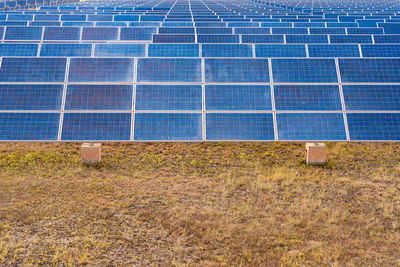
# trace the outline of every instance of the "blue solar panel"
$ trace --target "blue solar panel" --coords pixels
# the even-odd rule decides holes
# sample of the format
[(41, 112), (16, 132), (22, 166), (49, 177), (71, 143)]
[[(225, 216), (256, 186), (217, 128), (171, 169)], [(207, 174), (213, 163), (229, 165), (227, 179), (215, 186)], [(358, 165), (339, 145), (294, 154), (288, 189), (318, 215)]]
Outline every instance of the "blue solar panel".
[(330, 44), (328, 45), (313, 45), (311, 43), (308, 47), (310, 57), (360, 57), (360, 54), (358, 45), (347, 44), (343, 45)]
[(200, 59), (168, 59), (156, 58), (148, 59), (142, 58), (138, 60), (138, 66), (137, 70), (138, 82), (201, 82), (201, 63)]
[(348, 113), (347, 116), (348, 127), (349, 129), (350, 140), (357, 141), (377, 141), (400, 140), (400, 113)]
[(339, 59), (339, 64), (342, 82), (380, 82), (384, 83), (395, 82), (400, 82), (400, 59)]
[(205, 59), (205, 76), (206, 82), (229, 82), (233, 83), (237, 82), (244, 83), (242, 82), (253, 83), (260, 83), (269, 82), (269, 73), (268, 64), (267, 60), (261, 59)]
[(151, 57), (199, 57), (199, 45), (197, 44), (149, 44), (148, 49), (148, 56)]
[(400, 85), (343, 85), (343, 93), (347, 111), (348, 110), (395, 110), (400, 111)]
[(333, 59), (272, 59), (272, 69), (274, 82), (292, 82), (296, 83), (300, 82), (307, 83), (333, 82), (337, 82), (337, 76), (335, 63)]
[(205, 90), (205, 98), (206, 110), (272, 110), (271, 97), (270, 87), (262, 85), (206, 85)]
[(198, 35), (197, 37), (197, 41), (200, 43), (239, 43), (239, 35), (224, 35), (221, 34), (217, 35)]
[(287, 35), (286, 38), (286, 42), (289, 43), (297, 43), (301, 44), (308, 43), (328, 43), (328, 36), (326, 35)]
[(283, 35), (242, 35), (242, 43), (284, 43), (284, 39)]
[(118, 40), (118, 28), (110, 27), (94, 27), (92, 28), (83, 28), (82, 33), (82, 40)]
[(225, 140), (242, 140), (261, 141), (274, 140), (274, 131), (272, 114), (268, 113), (256, 114), (258, 113), (208, 113), (206, 116), (206, 140), (210, 141)]
[(330, 38), (330, 42), (333, 43), (372, 43), (372, 39), (371, 35), (331, 35)]
[(273, 44), (271, 45), (256, 45), (255, 48), (256, 57), (271, 57), (269, 58), (278, 57), (307, 57), (305, 45), (287, 45)]
[(270, 34), (270, 29), (268, 28), (235, 28), (235, 34)]
[(77, 27), (46, 27), (44, 33), (43, 39), (46, 40), (79, 40), (80, 36), (81, 28)]
[(232, 34), (232, 28), (196, 28), (197, 34)]
[(94, 55), (97, 57), (144, 57), (145, 55), (145, 45), (141, 44), (96, 44), (95, 47)]
[(282, 141), (287, 140), (292, 140), (305, 141), (310, 140), (321, 141), (346, 140), (345, 126), (342, 113), (279, 113), (276, 115), (277, 121), (278, 140)]
[(202, 139), (202, 115), (193, 113), (135, 113), (135, 119), (134, 140), (145, 141), (201, 141)]
[(276, 110), (323, 110), (340, 110), (342, 109), (339, 91), (339, 87), (336, 85), (274, 85), (274, 92), (275, 104)]
[(308, 30), (305, 28), (272, 28), (272, 34), (301, 34), (308, 34)]
[(4, 39), (7, 40), (41, 40), (42, 32), (42, 28), (40, 27), (7, 27)]
[(160, 27), (159, 29), (159, 33), (162, 34), (194, 34), (196, 29), (187, 27), (182, 28), (172, 27)]
[(195, 43), (195, 35), (191, 35), (185, 34), (181, 35), (167, 34), (156, 34), (158, 35), (153, 35), (153, 43)]
[(156, 34), (156, 31), (157, 29), (153, 27), (142, 28), (136, 27), (138, 28), (121, 28), (120, 36), (120, 40), (152, 40), (152, 37), (155, 32)]
[(114, 17), (114, 21), (139, 21), (139, 16), (137, 15), (115, 15)]
[(65, 113), (63, 120), (62, 135), (61, 139), (65, 141), (130, 141), (131, 119), (131, 113)]
[(13, 56), (35, 56), (37, 55), (38, 45), (36, 44), (20, 44), (16, 43), (16, 44), (7, 43), (5, 44), (0, 44), (0, 56), (2, 57)]
[(72, 82), (133, 82), (133, 77), (134, 63), (133, 59), (123, 58), (72, 58), (70, 62), (69, 73), (69, 81)]
[(59, 113), (0, 113), (0, 128), (2, 129), (0, 132), (0, 140), (5, 141), (46, 141), (57, 140), (58, 133), (59, 119)]
[(400, 57), (400, 45), (396, 45), (392, 44), (388, 45), (381, 45), (375, 44), (373, 45), (362, 45), (361, 47), (363, 55), (363, 57)]
[[(374, 39), (375, 43), (387, 43), (391, 44), (396, 43), (400, 43), (400, 35), (376, 35), (378, 36), (374, 36)], [(372, 43), (371, 41), (370, 43)]]
[(67, 91), (66, 93), (65, 110), (132, 110), (132, 105), (133, 85), (90, 85), (86, 84), (84, 85), (68, 85)]
[(203, 44), (202, 47), (202, 57), (253, 57), (253, 50), (251, 45), (239, 44)]
[(398, 23), (384, 23), (379, 25), (382, 27), (383, 27), (385, 34), (400, 34), (400, 24)]
[(91, 56), (92, 44), (42, 44), (40, 51), (40, 56), (45, 57), (89, 57)]
[(136, 85), (136, 100), (135, 109), (138, 110), (202, 110), (202, 87), (199, 85)]
[(65, 76), (66, 62), (66, 58), (3, 58), (0, 70), (0, 81), (3, 82), (64, 82)]
[(63, 85), (52, 85), (44, 84), (38, 85), (16, 84), (2, 84), (0, 87), (0, 110), (59, 110), (61, 106), (63, 90)]

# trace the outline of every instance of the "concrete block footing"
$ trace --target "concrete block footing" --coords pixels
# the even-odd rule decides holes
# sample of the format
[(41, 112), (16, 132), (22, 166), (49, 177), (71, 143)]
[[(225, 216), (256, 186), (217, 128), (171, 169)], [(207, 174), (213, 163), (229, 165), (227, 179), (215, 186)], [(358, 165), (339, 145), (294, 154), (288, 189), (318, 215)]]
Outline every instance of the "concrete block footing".
[(326, 162), (327, 153), (325, 144), (323, 143), (306, 143), (306, 164), (309, 165), (324, 165)]
[(101, 162), (101, 144), (99, 143), (83, 143), (81, 147), (81, 151), (82, 163), (88, 165), (93, 165)]

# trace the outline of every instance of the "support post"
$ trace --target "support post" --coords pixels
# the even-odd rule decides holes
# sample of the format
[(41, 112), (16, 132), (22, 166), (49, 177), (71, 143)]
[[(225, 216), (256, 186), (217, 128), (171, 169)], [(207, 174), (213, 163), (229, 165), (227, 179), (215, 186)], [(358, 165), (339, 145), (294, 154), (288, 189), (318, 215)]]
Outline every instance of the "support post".
[(326, 162), (327, 153), (325, 144), (323, 143), (306, 143), (306, 164), (309, 165), (324, 165)]
[(88, 165), (94, 165), (101, 162), (101, 144), (99, 143), (83, 143), (81, 147), (81, 151), (82, 163)]

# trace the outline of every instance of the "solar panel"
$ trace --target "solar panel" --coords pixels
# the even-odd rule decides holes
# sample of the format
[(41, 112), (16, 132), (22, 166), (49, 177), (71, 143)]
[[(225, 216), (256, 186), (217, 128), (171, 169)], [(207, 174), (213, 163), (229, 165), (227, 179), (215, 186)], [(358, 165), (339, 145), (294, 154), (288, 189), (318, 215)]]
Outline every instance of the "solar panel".
[(130, 141), (131, 117), (131, 113), (65, 113), (63, 119), (62, 135), (61, 139), (65, 141)]
[(45, 57), (89, 57), (91, 56), (92, 44), (42, 44), (41, 47), (40, 52), (40, 56)]
[(0, 81), (3, 82), (64, 82), (65, 78), (66, 62), (66, 58), (3, 58), (0, 70)]
[(242, 140), (261, 141), (274, 140), (274, 131), (272, 114), (268, 113), (262, 113), (260, 114), (254, 113), (206, 113), (206, 140), (211, 141), (219, 141), (223, 140), (227, 141), (232, 140)]
[(3, 10), (0, 15), (0, 84), (0, 140), (59, 141), (330, 141), (398, 141), (400, 136), (400, 19), (397, 18), (400, 4), (393, 1), (338, 1), (312, 2), (303, 0), (281, 2), (192, 0), (190, 4), (171, 1), (106, 1), (92, 0), (73, 3), (45, 2), (53, 6), (34, 9), (36, 2), (20, 0), (8, 2), (0, 9), (26, 7), (20, 10)]
[(198, 113), (135, 113), (134, 132), (134, 140), (141, 141), (198, 141), (202, 140), (202, 115)]
[(330, 59), (272, 59), (272, 70), (274, 82), (301, 83), (316, 83), (337, 82), (337, 77), (336, 68), (334, 60)]
[(133, 59), (123, 58), (73, 58), (70, 60), (69, 71), (69, 76), (68, 81), (72, 82), (133, 82), (133, 77), (134, 63)]
[(96, 44), (94, 53), (95, 57), (144, 57), (145, 55), (145, 49), (146, 51), (145, 45), (141, 44)]
[(59, 120), (59, 113), (0, 113), (0, 124), (2, 131), (0, 131), (0, 140), (8, 140), (17, 141), (21, 140), (38, 141), (49, 141), (57, 139)]
[(99, 85), (87, 84), (79, 85), (68, 85), (66, 93), (65, 110), (131, 110), (132, 108), (133, 85)]
[(217, 110), (248, 110), (246, 111), (255, 110), (266, 110), (270, 111), (272, 110), (270, 86), (262, 85), (206, 85), (205, 90), (205, 98), (206, 110), (216, 111)]
[(137, 75), (138, 82), (201, 82), (201, 64), (200, 59), (177, 59), (149, 58), (142, 58), (138, 60)]
[(136, 88), (135, 109), (138, 110), (202, 110), (202, 87), (199, 85), (137, 85)]
[(61, 107), (63, 91), (63, 85), (56, 85), (42, 84), (38, 85), (26, 84), (0, 84), (0, 110), (59, 110)]
[(226, 82), (231, 83), (262, 83), (269, 82), (269, 75), (268, 64), (267, 60), (261, 59), (205, 59), (205, 78), (206, 82), (217, 83), (222, 83)]
[(197, 44), (149, 44), (148, 49), (148, 57), (199, 57), (199, 45)]
[(296, 140), (300, 141), (317, 140), (323, 141), (346, 140), (345, 126), (342, 113), (278, 113), (276, 116), (277, 120), (278, 140)]
[(36, 44), (31, 44), (11, 43), (2, 43), (4, 44), (0, 44), (0, 56), (3, 57), (24, 57), (35, 56), (37, 55), (38, 45)]

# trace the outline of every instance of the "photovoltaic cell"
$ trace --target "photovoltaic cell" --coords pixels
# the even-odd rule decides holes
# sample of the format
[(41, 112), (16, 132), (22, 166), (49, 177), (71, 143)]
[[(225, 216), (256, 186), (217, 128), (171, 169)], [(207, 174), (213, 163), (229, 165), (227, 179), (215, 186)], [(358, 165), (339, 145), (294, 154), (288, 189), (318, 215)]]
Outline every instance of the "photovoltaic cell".
[(276, 116), (277, 120), (278, 140), (282, 141), (289, 140), (308, 141), (306, 140), (323, 141), (346, 140), (346, 136), (344, 122), (342, 113), (278, 113)]
[(95, 47), (94, 55), (97, 57), (144, 57), (145, 55), (145, 45), (143, 44), (96, 44)]
[(387, 110), (400, 111), (400, 85), (343, 85), (343, 93), (347, 111), (348, 110)]
[(264, 83), (269, 82), (269, 76), (268, 61), (264, 59), (205, 59), (205, 76), (206, 82), (225, 82), (232, 83), (239, 82), (260, 83)]
[(42, 27), (7, 27), (5, 35), (5, 40), (41, 40), (42, 31)]
[(61, 139), (65, 141), (130, 141), (131, 117), (131, 113), (65, 113), (63, 120), (62, 137)]
[(138, 82), (201, 82), (201, 63), (200, 59), (178, 59), (174, 58), (170, 59), (156, 58), (139, 58), (138, 61), (138, 66), (137, 70)]
[(272, 59), (272, 69), (274, 82), (299, 82), (304, 83), (309, 82), (313, 83), (318, 82), (337, 82), (337, 76), (335, 63), (333, 59)]
[(149, 44), (148, 49), (148, 56), (151, 57), (199, 57), (199, 45), (197, 44)]
[(283, 35), (242, 35), (242, 43), (284, 43), (284, 39)]
[(205, 98), (206, 110), (272, 110), (270, 86), (258, 85), (206, 85), (205, 90)]
[(256, 45), (255, 48), (256, 57), (271, 57), (269, 58), (276, 57), (306, 57), (306, 50), (305, 45), (276, 45), (272, 44), (274, 45)]
[(339, 89), (338, 85), (274, 85), (274, 92), (275, 104), (276, 110), (317, 110), (342, 110)]
[(395, 82), (400, 82), (400, 59), (368, 59), (365, 58), (361, 59), (339, 59), (339, 64), (342, 82), (380, 82), (384, 83)]
[(91, 56), (92, 44), (42, 44), (40, 52), (40, 56), (45, 57), (89, 57)]
[(0, 132), (0, 140), (5, 141), (48, 141), (57, 140), (58, 131), (59, 125), (59, 113), (0, 113), (0, 128), (2, 129)]
[(203, 44), (202, 47), (202, 57), (253, 57), (252, 45), (238, 44)]
[(348, 44), (340, 45), (334, 44), (322, 45), (318, 45), (310, 44), (308, 47), (310, 57), (360, 57), (360, 55), (358, 45)]
[(308, 43), (328, 43), (328, 36), (326, 35), (286, 35), (286, 42), (289, 43), (307, 44)]
[(69, 81), (72, 82), (133, 82), (134, 61), (133, 59), (125, 58), (73, 58), (70, 60), (69, 75)]
[(202, 110), (202, 87), (199, 85), (136, 85), (136, 100), (135, 109), (138, 110)]
[(22, 84), (2, 84), (0, 87), (0, 110), (60, 110), (61, 106), (63, 90), (63, 85), (52, 85), (44, 84), (40, 85)]
[(95, 27), (91, 28), (83, 28), (82, 33), (82, 40), (108, 40), (106, 41), (113, 40), (118, 40), (118, 28), (110, 27)]
[(195, 35), (181, 34), (183, 35), (169, 34), (157, 34), (153, 35), (153, 43), (195, 43)]
[(66, 58), (3, 58), (0, 70), (0, 81), (5, 82), (64, 82), (65, 76), (66, 62)]
[(120, 31), (120, 40), (152, 40), (152, 37), (155, 32), (156, 34), (156, 28), (152, 27), (144, 27), (142, 28), (138, 27), (132, 28), (121, 28)]
[(198, 35), (197, 37), (197, 41), (200, 43), (239, 43), (239, 35)]
[(5, 57), (10, 56), (15, 57), (20, 56), (18, 57), (25, 56), (35, 56), (37, 55), (38, 45), (36, 44), (19, 44), (5, 43), (1, 44), (0, 45), (0, 55), (1, 57)]
[(135, 116), (134, 140), (143, 141), (202, 141), (202, 115), (199, 113), (136, 113)]
[(80, 40), (80, 34), (81, 28), (77, 27), (46, 27), (44, 33), (43, 39), (46, 40)]
[(92, 85), (86, 84), (84, 85), (68, 85), (67, 91), (66, 93), (65, 110), (132, 110), (132, 103), (133, 85)]
[(272, 114), (268, 113), (256, 114), (258, 113), (206, 113), (206, 140), (210, 141), (225, 140), (237, 140), (260, 141), (274, 140), (274, 131)]
[(350, 140), (357, 141), (379, 141), (400, 140), (400, 113), (348, 113), (347, 116), (348, 127), (349, 129)]
[(389, 45), (383, 45), (376, 44), (372, 45), (362, 45), (361, 47), (363, 55), (363, 57), (400, 57), (400, 45), (391, 44)]

